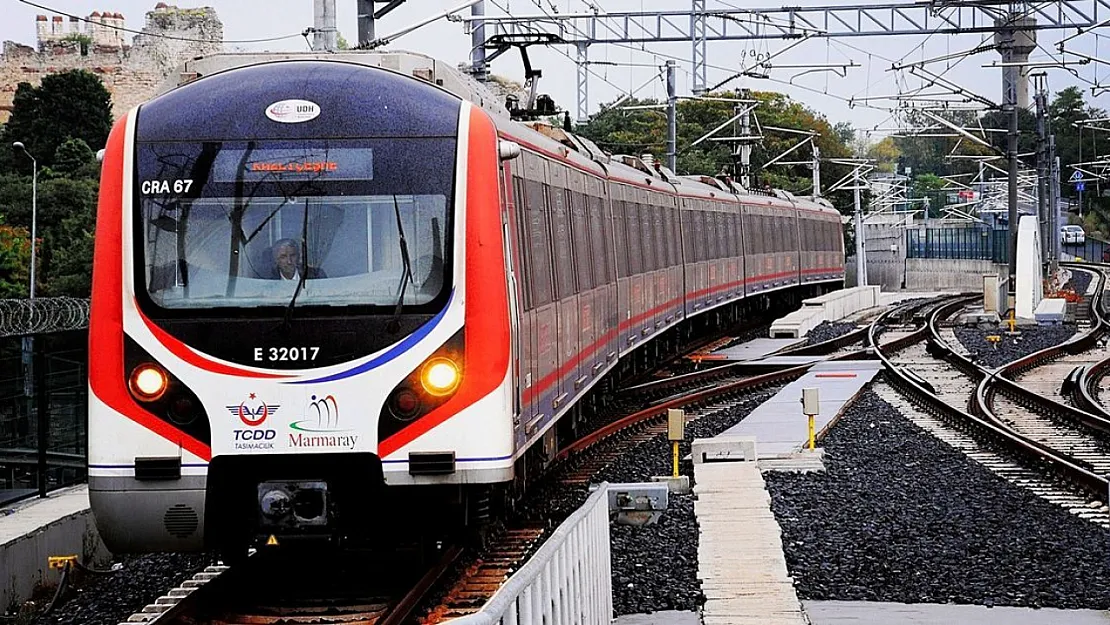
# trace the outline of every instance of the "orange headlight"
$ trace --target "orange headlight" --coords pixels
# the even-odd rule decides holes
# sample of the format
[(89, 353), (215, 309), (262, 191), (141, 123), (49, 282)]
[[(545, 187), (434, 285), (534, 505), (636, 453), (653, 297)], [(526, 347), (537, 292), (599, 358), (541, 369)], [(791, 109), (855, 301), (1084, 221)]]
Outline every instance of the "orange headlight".
[(458, 365), (446, 358), (437, 358), (426, 363), (421, 372), (420, 378), (423, 387), (430, 394), (437, 396), (448, 395), (456, 390), (461, 380), (461, 375)]
[(141, 401), (149, 402), (156, 401), (164, 395), (168, 385), (168, 378), (166, 372), (156, 364), (145, 363), (138, 366), (132, 371), (129, 382), (130, 389), (135, 397)]

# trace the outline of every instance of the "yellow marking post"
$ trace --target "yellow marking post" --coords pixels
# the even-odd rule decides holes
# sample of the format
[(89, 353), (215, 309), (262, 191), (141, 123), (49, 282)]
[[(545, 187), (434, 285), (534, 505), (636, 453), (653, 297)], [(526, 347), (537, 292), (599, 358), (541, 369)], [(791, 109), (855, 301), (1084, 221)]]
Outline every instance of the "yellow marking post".
[(1010, 313), (1010, 317), (1008, 323), (1010, 327), (1010, 333), (1014, 333), (1014, 329), (1016, 324), (1015, 313), (1012, 309)]
[(678, 441), (673, 441), (673, 477), (679, 477), (679, 445)]
[(267, 546), (277, 546), (279, 545), (278, 540), (277, 540), (275, 535), (270, 535), (266, 543)]
[(810, 414), (812, 415), (808, 415), (808, 445), (810, 450), (815, 450), (815, 415)]
[(68, 563), (71, 568), (77, 565), (77, 555), (70, 555), (68, 556), (48, 556), (48, 568), (55, 569), (64, 569)]

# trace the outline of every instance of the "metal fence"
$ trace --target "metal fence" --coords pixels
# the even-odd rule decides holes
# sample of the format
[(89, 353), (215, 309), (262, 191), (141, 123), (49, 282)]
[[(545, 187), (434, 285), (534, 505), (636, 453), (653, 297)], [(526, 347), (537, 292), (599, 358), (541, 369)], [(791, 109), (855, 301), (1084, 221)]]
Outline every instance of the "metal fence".
[(1008, 230), (988, 228), (912, 228), (906, 230), (906, 244), (907, 258), (944, 259), (968, 259), (989, 260), (1001, 264), (1008, 262)]
[(76, 330), (23, 337), (11, 336), (0, 338), (0, 505), (35, 495), (43, 496), (50, 490), (84, 481), (87, 477), (87, 330)]
[(602, 484), (579, 509), (563, 522), (529, 561), (510, 578), (479, 612), (449, 621), (454, 625), (551, 625), (569, 623), (588, 625), (608, 625), (612, 618), (612, 594), (609, 525), (608, 484)]

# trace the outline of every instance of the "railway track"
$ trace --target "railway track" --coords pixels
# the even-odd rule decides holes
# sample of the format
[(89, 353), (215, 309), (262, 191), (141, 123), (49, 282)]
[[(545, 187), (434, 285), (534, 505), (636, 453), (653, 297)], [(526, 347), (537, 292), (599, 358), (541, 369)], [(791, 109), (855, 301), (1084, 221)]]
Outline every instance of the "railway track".
[[(1104, 474), (1086, 456), (1076, 456), (1073, 452), (1089, 450), (1074, 440), (1049, 439), (1048, 432), (1061, 437), (1060, 422), (1070, 420), (1070, 425), (1090, 420), (1087, 413), (1039, 394), (1005, 377), (1020, 372), (1027, 374), (1037, 366), (1067, 354), (1080, 354), (1095, 343), (1103, 329), (1101, 319), (1088, 331), (1062, 345), (1037, 352), (992, 372), (974, 364), (962, 350), (954, 348), (939, 323), (962, 307), (965, 301), (957, 299), (931, 310), (927, 323), (913, 331), (904, 331), (894, 349), (888, 343), (877, 350), (887, 369), (889, 383), (935, 422), (932, 430), (958, 431), (960, 440), (956, 447), (976, 446), (975, 458), (1021, 485), (1038, 485), (1033, 490), (1072, 509), (1095, 510), (1098, 522), (1105, 522), (1108, 481)], [(1055, 420), (1049, 428), (1034, 426), (1027, 410), (1019, 410), (1004, 401), (1012, 401), (1039, 406), (1039, 410), (1055, 415)], [(1042, 441), (1030, 435), (1034, 429), (1045, 434)], [(996, 404), (995, 398), (1004, 394), (1007, 398)], [(873, 333), (881, 326), (881, 322), (873, 326)], [(1079, 494), (1082, 504), (1076, 501), (1075, 494)], [(1071, 492), (1060, 492), (1061, 486)]]
[[(258, 571), (277, 567), (255, 555), (240, 569), (212, 568), (159, 600), (161, 606), (172, 605), (171, 609), (151, 608), (148, 623), (201, 625), (289, 623), (391, 625), (415, 622), (436, 623), (478, 611), (543, 542), (560, 521), (554, 518), (538, 524), (534, 519), (517, 522), (510, 520), (490, 531), (481, 550), (446, 544), (434, 566), (407, 576), (393, 575), (388, 582), (369, 580), (344, 594), (331, 590), (312, 596), (287, 591), (277, 600), (272, 593), (256, 593), (259, 584), (249, 582), (262, 574)], [(685, 408), (689, 422), (730, 409), (755, 391), (784, 384), (806, 373), (808, 364), (762, 374), (726, 379), (702, 372), (683, 380), (699, 380), (693, 387), (677, 391), (673, 385), (668, 390), (673, 396), (610, 422), (559, 451), (550, 471), (534, 491), (543, 492), (545, 488), (586, 492), (593, 476), (641, 444), (665, 433), (667, 409)], [(860, 330), (805, 350), (836, 352), (839, 358), (867, 357), (866, 349), (849, 350), (865, 333)], [(910, 314), (922, 304), (898, 308), (899, 314)], [(894, 331), (884, 339), (897, 339)]]

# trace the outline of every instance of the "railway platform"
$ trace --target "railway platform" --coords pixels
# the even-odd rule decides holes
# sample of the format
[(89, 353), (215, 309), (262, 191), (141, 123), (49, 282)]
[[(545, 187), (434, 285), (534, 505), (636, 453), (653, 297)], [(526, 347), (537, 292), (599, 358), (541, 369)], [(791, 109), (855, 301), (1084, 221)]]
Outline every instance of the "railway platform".
[(100, 539), (90, 510), (87, 486), (76, 486), (51, 492), (46, 498), (18, 502), (0, 510), (0, 571), (5, 572), (0, 588), (0, 606), (4, 607), (29, 599), (37, 586), (52, 586), (58, 582), (61, 572), (47, 568), (49, 556), (76, 555), (81, 563), (94, 566), (106, 563), (111, 557)]
[(800, 450), (808, 439), (808, 417), (802, 413), (801, 397), (803, 388), (812, 387), (819, 389), (820, 411), (815, 420), (815, 427), (819, 438), (843, 411), (846, 406), (882, 368), (881, 362), (869, 360), (849, 361), (822, 361), (814, 365), (804, 376), (789, 384), (736, 425), (722, 433), (721, 437), (750, 437), (756, 439), (756, 452), (760, 459), (790, 457)]

